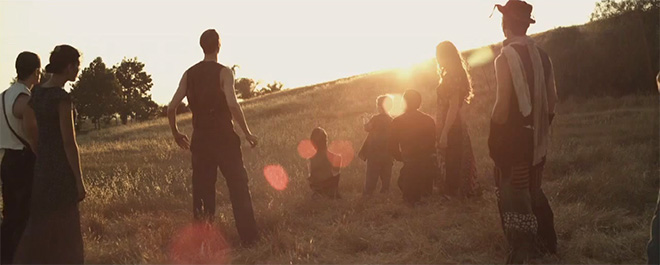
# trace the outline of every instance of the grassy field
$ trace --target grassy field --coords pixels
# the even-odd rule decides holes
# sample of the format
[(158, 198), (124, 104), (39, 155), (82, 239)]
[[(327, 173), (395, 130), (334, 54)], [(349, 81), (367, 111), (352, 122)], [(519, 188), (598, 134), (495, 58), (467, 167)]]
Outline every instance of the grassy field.
[[(243, 103), (251, 128), (261, 139), (260, 147), (252, 148), (243, 143), (244, 159), (248, 171), (256, 216), (263, 238), (256, 246), (248, 249), (237, 247), (222, 251), (213, 250), (213, 233), (202, 233), (209, 243), (186, 254), (195, 259), (172, 259), (173, 247), (190, 237), (191, 211), (191, 175), (190, 154), (175, 147), (164, 119), (88, 133), (79, 137), (85, 177), (88, 185), (88, 197), (81, 205), (87, 263), (165, 263), (176, 262), (291, 263), (491, 263), (504, 261), (506, 244), (500, 224), (493, 191), (492, 165), (487, 152), (488, 117), (493, 103), (493, 88), (475, 72), (476, 99), (463, 110), (472, 136), (480, 181), (485, 190), (483, 197), (474, 200), (441, 202), (438, 197), (432, 197), (427, 204), (411, 210), (402, 204), (399, 189), (368, 199), (361, 198), (366, 163), (355, 158), (343, 171), (340, 183), (343, 200), (313, 200), (306, 181), (307, 161), (297, 153), (298, 142), (307, 138), (314, 126), (322, 126), (328, 131), (331, 141), (348, 141), (357, 150), (366, 135), (361, 129), (362, 117), (374, 112), (376, 96), (386, 93), (398, 94), (410, 88), (419, 89), (425, 96), (424, 111), (434, 113), (434, 77), (432, 68), (427, 67), (414, 73), (387, 71), (333, 83), (277, 93)], [(559, 243), (559, 254), (541, 260), (546, 263), (644, 263), (650, 218), (658, 193), (658, 98), (654, 96), (631, 96), (622, 98), (596, 98), (585, 100), (568, 100), (560, 103), (552, 134), (552, 146), (546, 171), (544, 188), (554, 210)], [(237, 246), (238, 239), (224, 182), (220, 176), (217, 184), (218, 217), (214, 227), (230, 246)], [(280, 191), (273, 188), (264, 177), (263, 168), (269, 165), (280, 165), (286, 170), (289, 180), (287, 188)], [(183, 130), (190, 134), (190, 114), (181, 117)], [(400, 165), (395, 167), (395, 182)]]

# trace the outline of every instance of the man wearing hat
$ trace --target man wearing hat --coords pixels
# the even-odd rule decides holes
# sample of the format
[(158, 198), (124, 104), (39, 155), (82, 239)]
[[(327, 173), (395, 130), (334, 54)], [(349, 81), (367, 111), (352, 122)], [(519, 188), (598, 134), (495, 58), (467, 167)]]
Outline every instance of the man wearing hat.
[(496, 191), (502, 224), (509, 246), (507, 263), (523, 263), (540, 255), (556, 253), (556, 234), (554, 228), (553, 213), (541, 187), (542, 173), (549, 144), (549, 130), (554, 114), (557, 97), (553, 70), (550, 58), (544, 51), (537, 47), (532, 39), (526, 35), (528, 27), (536, 21), (531, 18), (532, 6), (523, 1), (510, 0), (504, 5), (495, 5), (502, 14), (502, 28), (506, 38), (501, 53), (495, 60), (497, 84), (497, 95), (492, 114), (489, 141), (490, 156), (495, 162)]

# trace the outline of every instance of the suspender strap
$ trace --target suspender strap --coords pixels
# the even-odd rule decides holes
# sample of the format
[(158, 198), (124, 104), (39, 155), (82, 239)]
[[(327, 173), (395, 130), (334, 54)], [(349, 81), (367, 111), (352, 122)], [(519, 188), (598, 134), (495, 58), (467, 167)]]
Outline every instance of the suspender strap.
[(15, 137), (24, 145), (26, 149), (30, 147), (29, 143), (17, 134), (12, 127), (8, 119), (5, 104), (5, 97), (6, 91), (2, 93), (2, 105), (4, 117), (7, 124), (7, 125)]

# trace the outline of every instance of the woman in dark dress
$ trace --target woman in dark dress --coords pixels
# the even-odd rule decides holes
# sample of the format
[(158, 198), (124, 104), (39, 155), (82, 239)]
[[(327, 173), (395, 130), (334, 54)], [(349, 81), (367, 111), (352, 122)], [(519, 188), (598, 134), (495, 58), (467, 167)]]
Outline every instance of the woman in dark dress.
[(35, 167), (32, 198), (30, 211), (31, 215), (16, 254), (15, 263), (26, 264), (80, 264), (84, 262), (82, 237), (78, 204), (85, 196), (85, 189), (83, 184), (78, 151), (73, 123), (71, 96), (62, 87), (69, 81), (74, 81), (79, 71), (79, 53), (73, 46), (61, 45), (56, 47), (50, 56), (50, 64), (46, 66), (46, 71), (53, 74), (51, 78), (41, 86), (34, 88), (24, 120), (29, 143), (37, 157)]
[(338, 189), (340, 174), (341, 156), (329, 151), (327, 147), (327, 134), (325, 130), (319, 127), (313, 129), (310, 139), (316, 151), (315, 155), (309, 159), (309, 169), (310, 175), (308, 179), (310, 183), (310, 188), (312, 189), (314, 198), (315, 197), (323, 196), (328, 198), (337, 199), (341, 198)]
[(436, 119), (438, 140), (437, 145), (441, 160), (439, 165), (444, 164), (444, 183), (442, 187), (444, 194), (450, 197), (468, 197), (478, 195), (479, 189), (476, 177), (476, 168), (471, 143), (466, 124), (461, 115), (461, 109), (464, 103), (468, 104), (473, 96), (469, 75), (464, 67), (462, 58), (456, 47), (449, 40), (439, 44), (436, 49), (436, 57), (438, 65), (438, 72), (440, 79), (437, 89), (437, 115)]

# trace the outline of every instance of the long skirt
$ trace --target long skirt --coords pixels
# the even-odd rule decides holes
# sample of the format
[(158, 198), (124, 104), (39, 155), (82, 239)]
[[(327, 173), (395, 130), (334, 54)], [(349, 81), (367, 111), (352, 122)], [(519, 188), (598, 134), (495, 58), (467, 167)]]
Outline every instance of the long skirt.
[(458, 197), (468, 197), (477, 196), (481, 194), (480, 188), (477, 179), (476, 163), (473, 153), (470, 136), (465, 125), (459, 116), (449, 132), (447, 142), (447, 148), (444, 152), (440, 152), (440, 157), (439, 165), (444, 166), (444, 170), (440, 170), (442, 177), (444, 181), (440, 188), (446, 195)]
[(46, 215), (31, 215), (24, 233), (17, 250), (14, 263), (19, 264), (80, 264), (84, 263), (83, 242), (80, 224), (80, 216), (77, 203), (75, 204), (62, 207), (55, 211), (51, 211)]

